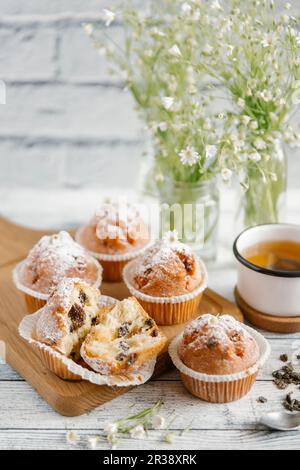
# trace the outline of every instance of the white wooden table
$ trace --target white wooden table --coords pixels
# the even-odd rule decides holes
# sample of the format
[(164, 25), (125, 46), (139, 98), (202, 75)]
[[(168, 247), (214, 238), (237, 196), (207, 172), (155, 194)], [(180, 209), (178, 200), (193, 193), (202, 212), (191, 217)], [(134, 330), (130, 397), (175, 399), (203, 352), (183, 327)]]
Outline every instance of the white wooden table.
[[(300, 349), (300, 334), (284, 335), (265, 333), (272, 346), (272, 355), (250, 394), (239, 402), (223, 405), (214, 405), (202, 402), (188, 394), (182, 384), (176, 371), (173, 370), (161, 377), (124, 395), (88, 414), (77, 418), (65, 418), (55, 413), (31, 387), (7, 365), (0, 365), (0, 449), (68, 449), (73, 447), (66, 442), (66, 430), (76, 430), (80, 438), (76, 448), (88, 449), (88, 438), (103, 434), (104, 424), (141, 410), (156, 403), (161, 398), (164, 402), (161, 414), (167, 416), (174, 411), (174, 418), (170, 430), (174, 436), (173, 444), (164, 443), (164, 431), (150, 431), (147, 440), (123, 439), (117, 448), (121, 449), (259, 449), (300, 449), (300, 433), (294, 432), (289, 433), (269, 432), (258, 424), (261, 415), (267, 411), (281, 409), (281, 403), (287, 392), (278, 390), (273, 384), (271, 374), (273, 370), (282, 366), (278, 356), (283, 353), (291, 354)], [(230, 205), (229, 201), (222, 213), (222, 220), (227, 220), (227, 224), (221, 221), (221, 251), (219, 261), (209, 270), (210, 278), (210, 286), (225, 296), (233, 298), (232, 290), (235, 284), (235, 264), (231, 254), (228, 231), (230, 212), (226, 210)], [(300, 223), (300, 214), (297, 208), (300, 192), (290, 194), (288, 220)], [(14, 213), (10, 206), (9, 213), (13, 219), (25, 221), (18, 212)], [(96, 449), (110, 449), (105, 440), (101, 440)], [(269, 399), (266, 404), (259, 404), (256, 399), (263, 395)], [(39, 218), (39, 226), (46, 226), (47, 221)], [(27, 212), (29, 224), (34, 225), (33, 220)], [(294, 393), (300, 398), (300, 389)], [(58, 225), (62, 222), (58, 219), (54, 222)], [(190, 425), (190, 431), (182, 433)], [(51, 195), (51, 203), (55, 202)]]

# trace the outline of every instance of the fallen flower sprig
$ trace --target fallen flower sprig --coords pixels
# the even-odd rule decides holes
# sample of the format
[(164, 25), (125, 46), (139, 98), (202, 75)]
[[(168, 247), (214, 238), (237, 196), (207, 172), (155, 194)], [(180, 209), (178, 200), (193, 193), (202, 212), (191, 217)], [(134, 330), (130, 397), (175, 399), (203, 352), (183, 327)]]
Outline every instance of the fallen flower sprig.
[(104, 429), (108, 442), (114, 447), (116, 446), (121, 436), (129, 436), (136, 439), (144, 439), (152, 425), (155, 428), (164, 426), (164, 418), (158, 414), (163, 404), (163, 403), (160, 399), (153, 407), (149, 407), (138, 413), (121, 419), (111, 423), (107, 423)]

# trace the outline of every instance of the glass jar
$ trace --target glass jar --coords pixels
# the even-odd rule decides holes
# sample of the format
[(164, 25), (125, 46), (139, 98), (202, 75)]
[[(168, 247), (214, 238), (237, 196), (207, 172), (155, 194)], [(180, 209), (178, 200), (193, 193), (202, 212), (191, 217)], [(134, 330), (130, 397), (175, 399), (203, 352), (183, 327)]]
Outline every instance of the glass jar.
[(216, 177), (211, 179), (194, 183), (173, 181), (175, 180), (165, 177), (163, 182), (159, 185), (160, 205), (160, 236), (163, 237), (166, 232), (176, 230), (179, 240), (189, 245), (196, 253), (200, 257), (206, 261), (211, 261), (216, 258), (217, 250), (218, 225), (219, 217), (219, 192)]
[(287, 161), (285, 153), (279, 141), (275, 141), (273, 151), (268, 160), (262, 160), (256, 164), (251, 164), (247, 170), (247, 179), (249, 188), (246, 192), (240, 189), (239, 204), (237, 215), (238, 223), (239, 227), (246, 228), (256, 225), (270, 223), (277, 223), (283, 220), (285, 213), (285, 208), (287, 184)]

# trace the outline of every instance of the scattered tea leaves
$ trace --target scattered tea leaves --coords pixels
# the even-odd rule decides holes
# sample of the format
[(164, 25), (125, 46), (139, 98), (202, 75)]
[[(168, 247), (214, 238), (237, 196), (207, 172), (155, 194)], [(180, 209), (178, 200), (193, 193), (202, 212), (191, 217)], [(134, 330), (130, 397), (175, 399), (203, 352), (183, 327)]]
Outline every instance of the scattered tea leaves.
[(289, 411), (292, 412), (297, 411), (295, 412), (300, 412), (300, 400), (299, 400), (292, 398), (293, 392), (292, 392), (287, 395), (286, 396), (284, 403), (283, 403), (285, 408)]
[(265, 397), (262, 396), (258, 397), (257, 402), (263, 404), (267, 403), (268, 401), (269, 400)]
[(282, 354), (280, 357), (280, 359), (281, 361), (286, 363), (286, 361), (287, 363), (289, 359), (287, 354)]
[(275, 385), (281, 390), (282, 390), (286, 389), (289, 385), (293, 384), (296, 385), (300, 385), (300, 374), (296, 371), (291, 363), (288, 363), (280, 369), (276, 371), (273, 372), (274, 382)]

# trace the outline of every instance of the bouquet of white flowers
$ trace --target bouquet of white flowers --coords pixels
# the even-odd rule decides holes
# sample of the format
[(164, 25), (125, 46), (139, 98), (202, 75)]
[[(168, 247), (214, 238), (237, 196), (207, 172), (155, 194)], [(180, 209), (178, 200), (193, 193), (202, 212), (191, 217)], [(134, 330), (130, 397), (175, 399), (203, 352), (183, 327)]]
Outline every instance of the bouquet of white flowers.
[(285, 161), (280, 144), (286, 142), (296, 146), (300, 139), (300, 134), (292, 128), (291, 119), (299, 107), (300, 75), (300, 35), (297, 29), (298, 21), (290, 12), (291, 5), (287, 3), (282, 13), (278, 12), (275, 8), (273, 0), (227, 0), (222, 3), (218, 1), (218, 8), (211, 14), (211, 1), (202, 2), (202, 14), (201, 28), (208, 41), (205, 54), (199, 64), (199, 69), (204, 69), (213, 79), (219, 94), (218, 85), (224, 90), (228, 106), (222, 102), (222, 113), (224, 113), (224, 133), (220, 148), (220, 165), (229, 177), (233, 172), (237, 174), (245, 192), (243, 199), (244, 207), (245, 225), (269, 222), (277, 222), (279, 217), (278, 210), (281, 197), (285, 191), (286, 183)]

